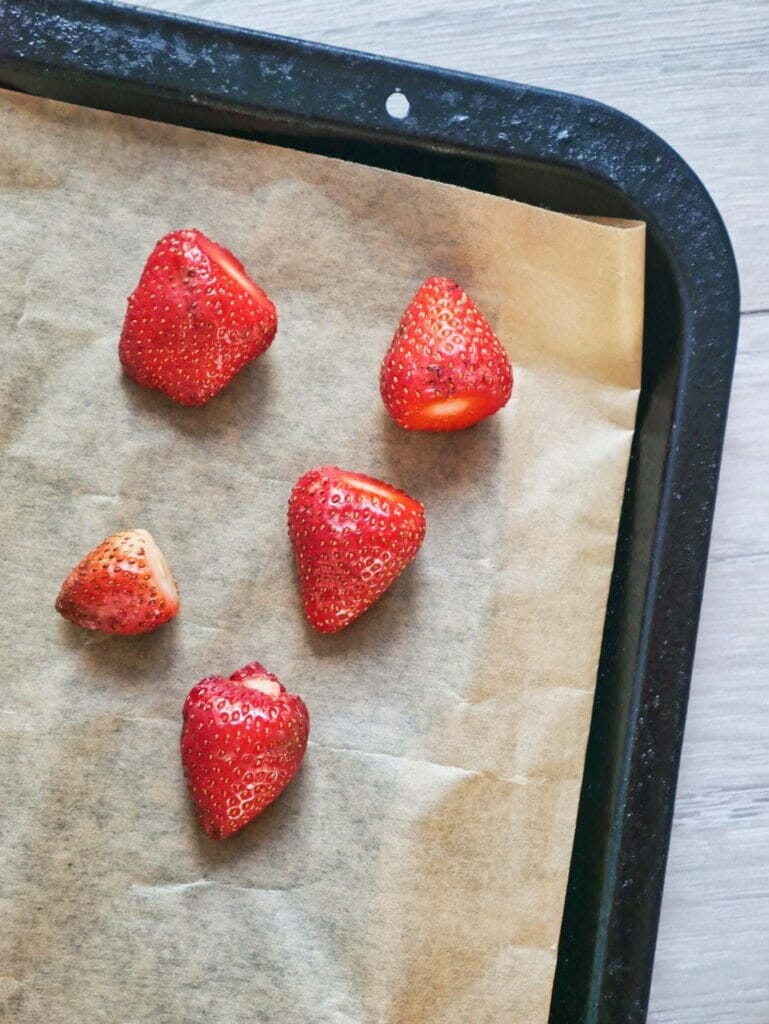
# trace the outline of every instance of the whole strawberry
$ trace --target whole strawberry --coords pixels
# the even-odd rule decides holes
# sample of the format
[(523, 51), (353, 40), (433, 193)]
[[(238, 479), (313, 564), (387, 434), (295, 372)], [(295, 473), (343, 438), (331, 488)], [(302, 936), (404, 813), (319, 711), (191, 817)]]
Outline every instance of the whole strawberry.
[(306, 749), (309, 731), (309, 716), (302, 699), (287, 692), (276, 676), (268, 672), (257, 662), (252, 662), (226, 679), (220, 676), (208, 676), (193, 687), (184, 703), (181, 742), (181, 755), (185, 776), (202, 828), (213, 839), (224, 839), (241, 829), (277, 798), (298, 771)]
[(512, 392), (513, 372), (507, 353), (479, 309), (459, 285), (444, 277), (431, 277), (422, 284), (403, 315), (380, 369), (380, 391), (387, 410), (400, 426), (413, 430), (442, 431), (468, 427), (495, 413), (507, 403)]
[(223, 389), (243, 367), (267, 350), (274, 338), (278, 324), (275, 307), (265, 293), (253, 282), (235, 256), (196, 229), (168, 233), (156, 245), (147, 262), (139, 282), (129, 300), (119, 348), (120, 361), (127, 375), (140, 384), (160, 391), (178, 403), (189, 406), (202, 405)]
[(116, 634), (131, 635), (144, 633), (158, 628), (176, 615), (179, 607), (178, 590), (169, 566), (149, 532), (142, 529), (130, 529), (111, 536), (86, 555), (70, 573), (61, 588), (54, 607), (63, 616), (81, 627)]
[(415, 556), (423, 541), (426, 527), (423, 504), (383, 481), (330, 466), (312, 469), (300, 478), (291, 492), (288, 510), (288, 528), (297, 564), (303, 608), (311, 625), (322, 634), (337, 632), (359, 617), (392, 583)]

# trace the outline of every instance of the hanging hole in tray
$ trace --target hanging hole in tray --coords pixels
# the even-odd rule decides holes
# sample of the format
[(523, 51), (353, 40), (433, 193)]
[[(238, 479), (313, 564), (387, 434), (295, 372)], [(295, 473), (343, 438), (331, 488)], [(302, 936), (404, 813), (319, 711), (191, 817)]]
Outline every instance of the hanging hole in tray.
[(396, 119), (403, 119), (408, 116), (410, 109), (410, 104), (406, 96), (401, 91), (396, 91), (388, 96), (385, 105), (387, 113), (392, 117)]

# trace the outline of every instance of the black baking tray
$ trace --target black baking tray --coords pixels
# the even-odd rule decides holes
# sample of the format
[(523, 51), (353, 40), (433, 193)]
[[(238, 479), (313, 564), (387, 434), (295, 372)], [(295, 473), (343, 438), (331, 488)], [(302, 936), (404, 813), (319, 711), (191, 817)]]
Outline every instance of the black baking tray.
[[(706, 190), (683, 160), (651, 130), (613, 109), (584, 98), (91, 0), (0, 2), (0, 85), (34, 94), (205, 130), (258, 139), (470, 187), (567, 212), (641, 218), (648, 226), (643, 382), (613, 571), (549, 1024), (635, 1024), (645, 1019), (686, 707), (738, 328), (739, 302), (737, 271), (726, 230)], [(386, 100), (401, 91), (410, 104), (407, 116), (398, 120), (387, 113)]]

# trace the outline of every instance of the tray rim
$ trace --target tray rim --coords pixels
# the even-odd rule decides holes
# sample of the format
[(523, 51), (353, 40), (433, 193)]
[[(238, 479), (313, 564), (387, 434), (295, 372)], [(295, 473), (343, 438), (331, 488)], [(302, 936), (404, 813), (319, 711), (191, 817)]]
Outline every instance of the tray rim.
[[(0, 0), (0, 86), (31, 69), (52, 91), (62, 82), (130, 88), (148, 98), (162, 96), (228, 114), (258, 114), (273, 125), (309, 126), (329, 135), (376, 137), (387, 145), (556, 165), (600, 181), (630, 201), (668, 261), (680, 304), (682, 353), (661, 486), (649, 574), (646, 581), (628, 727), (612, 813), (611, 862), (601, 891), (599, 928), (581, 1020), (587, 1023), (645, 1020), (691, 671), (739, 323), (739, 285), (734, 255), (722, 219), (702, 182), (672, 148), (643, 124), (605, 104), (569, 94), (447, 70), (101, 0)], [(666, 771), (662, 818), (649, 840), (640, 886), (649, 911), (638, 936), (631, 936), (632, 908), (621, 892), (621, 869), (631, 855), (628, 808), (641, 810), (652, 779), (638, 749), (638, 718), (663, 691), (671, 697), (671, 709), (657, 737), (663, 749), (657, 752)], [(188, 58), (208, 56), (213, 46), (246, 76), (217, 80)], [(395, 90), (420, 100), (404, 120), (394, 120), (385, 112), (385, 100)], [(163, 41), (163, 62), (153, 63), (145, 43), (153, 39)], [(497, 132), (506, 111), (525, 107), (526, 115)], [(117, 69), (115, 48), (137, 59)], [(77, 40), (97, 45), (75, 48), (76, 59), (67, 50)], [(616, 955), (624, 957), (618, 983)], [(665, 650), (672, 634), (676, 650)]]

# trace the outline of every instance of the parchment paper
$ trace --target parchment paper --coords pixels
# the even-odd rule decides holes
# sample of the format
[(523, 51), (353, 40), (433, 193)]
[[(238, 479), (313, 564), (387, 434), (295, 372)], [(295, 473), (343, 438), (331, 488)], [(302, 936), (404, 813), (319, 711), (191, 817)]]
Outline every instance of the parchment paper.
[[(30, 1024), (544, 1024), (547, 1015), (616, 529), (636, 406), (641, 347), (644, 226), (572, 218), (448, 186), (280, 149), (4, 93), (0, 95), (2, 434), (3, 695), (0, 710), (3, 821), (0, 950), (4, 1020)], [(116, 349), (126, 301), (157, 238), (182, 226), (196, 226), (235, 252), (276, 303), (281, 324), (273, 348), (204, 409), (183, 409), (121, 377)], [(427, 505), (428, 537), (414, 564), (364, 618), (334, 638), (316, 636), (303, 621), (285, 525), (287, 495), (299, 474), (323, 462), (379, 476), (417, 495)], [(198, 832), (182, 777), (178, 751), (181, 705), (190, 686), (208, 673), (227, 673), (257, 658), (307, 701), (313, 722), (304, 768), (276, 804), (238, 836), (218, 846)], [(471, 431), (448, 435), (409, 434), (393, 426), (378, 398), (377, 368), (401, 313), (424, 276), (453, 276), (475, 298), (509, 348), (517, 376), (513, 400), (501, 414)], [(70, 566), (105, 536), (129, 525), (150, 529), (175, 570), (183, 598), (179, 618), (155, 634), (129, 640), (90, 634), (58, 619), (52, 602)]]

